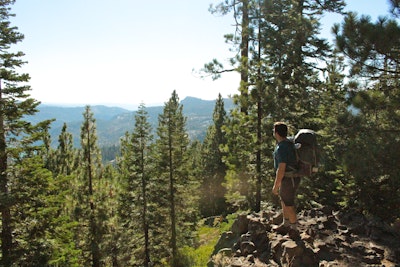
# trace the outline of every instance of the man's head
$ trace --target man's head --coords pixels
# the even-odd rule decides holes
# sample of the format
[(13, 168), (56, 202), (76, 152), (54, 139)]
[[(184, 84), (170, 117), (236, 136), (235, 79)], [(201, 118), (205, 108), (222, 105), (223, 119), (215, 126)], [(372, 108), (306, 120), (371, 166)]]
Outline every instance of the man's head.
[(279, 134), (280, 137), (285, 138), (287, 137), (288, 129), (287, 125), (283, 122), (277, 122), (275, 123), (274, 124), (274, 132), (278, 134)]

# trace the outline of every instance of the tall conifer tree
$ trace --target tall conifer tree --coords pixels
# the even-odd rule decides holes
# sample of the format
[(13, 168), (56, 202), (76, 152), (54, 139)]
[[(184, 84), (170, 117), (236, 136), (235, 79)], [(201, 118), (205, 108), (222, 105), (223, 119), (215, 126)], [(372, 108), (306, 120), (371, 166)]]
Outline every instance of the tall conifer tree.
[[(353, 185), (351, 192), (347, 199), (354, 202), (348, 202), (350, 206), (358, 205), (357, 207), (389, 221), (394, 220), (399, 212), (400, 186), (396, 161), (399, 157), (400, 145), (399, 135), (400, 121), (399, 109), (400, 103), (400, 66), (399, 61), (400, 41), (400, 26), (396, 20), (382, 17), (373, 23), (368, 15), (359, 17), (354, 13), (349, 13), (341, 25), (335, 25), (334, 30), (336, 37), (337, 48), (349, 59), (350, 71), (347, 98), (351, 104), (352, 112), (341, 120), (343, 127), (343, 135), (348, 141), (346, 149), (347, 153), (343, 152), (344, 163)], [(383, 204), (389, 209), (381, 209)], [(353, 155), (363, 155), (363, 157), (357, 157)]]
[[(24, 36), (18, 32), (16, 27), (11, 26), (9, 19), (13, 16), (10, 12), (10, 6), (16, 1), (10, 0), (0, 1), (0, 187), (1, 237), (1, 260), (0, 265), (5, 266), (11, 266), (18, 256), (15, 254), (16, 244), (13, 238), (16, 229), (14, 208), (17, 203), (15, 201), (19, 198), (13, 194), (17, 193), (10, 184), (21, 184), (27, 180), (18, 181), (21, 176), (15, 176), (16, 172), (14, 171), (23, 167), (28, 173), (28, 168), (32, 168), (36, 164), (28, 165), (28, 157), (34, 157), (34, 153), (28, 152), (37, 149), (33, 144), (39, 138), (29, 135), (34, 132), (34, 127), (24, 120), (26, 115), (31, 115), (35, 113), (38, 102), (30, 97), (28, 93), (30, 86), (25, 83), (29, 81), (29, 74), (18, 74), (17, 70), (25, 63), (22, 59), (24, 53), (11, 50), (11, 46), (23, 41)], [(26, 165), (20, 165), (20, 168), (15, 166), (21, 162), (22, 155), (27, 158)], [(39, 174), (37, 178), (45, 180), (49, 177), (45, 173)]]
[(226, 138), (223, 129), (226, 122), (226, 112), (224, 106), (224, 102), (220, 93), (215, 105), (213, 115), (213, 124), (208, 128), (202, 148), (202, 173), (203, 179), (201, 187), (201, 203), (200, 208), (203, 216), (219, 215), (225, 212), (226, 210), (225, 192), (226, 190), (223, 186), (227, 168), (226, 164), (223, 162), (224, 154), (223, 148), (226, 144)]
[[(158, 197), (161, 205), (167, 204), (169, 214), (166, 221), (167, 223), (169, 234), (171, 262), (172, 266), (179, 266), (178, 248), (191, 240), (187, 227), (191, 227), (197, 218), (193, 217), (193, 213), (186, 208), (193, 204), (191, 196), (193, 195), (189, 172), (187, 168), (187, 150), (189, 142), (188, 135), (186, 131), (186, 119), (183, 115), (183, 106), (179, 103), (179, 99), (175, 90), (171, 97), (164, 107), (163, 113), (159, 115), (159, 124), (157, 130), (156, 153), (158, 157), (157, 163), (158, 175), (160, 180), (158, 186), (164, 186), (164, 188)], [(166, 199), (159, 196), (165, 193)]]
[(60, 243), (54, 253), (51, 263), (54, 264), (74, 266), (79, 266), (79, 256), (82, 252), (75, 244), (74, 235), (77, 225), (73, 215), (74, 191), (73, 177), (77, 172), (78, 165), (76, 161), (77, 159), (77, 149), (73, 147), (73, 143), (72, 134), (67, 131), (67, 125), (64, 123), (60, 134), (58, 138), (58, 147), (50, 153), (51, 157), (48, 161), (50, 166), (49, 170), (53, 173), (54, 185), (53, 191), (55, 196), (53, 201), (55, 201), (57, 205), (57, 215), (54, 219), (58, 220), (61, 224), (57, 230)]
[(84, 264), (96, 267), (100, 266), (102, 257), (100, 249), (101, 238), (103, 233), (102, 228), (105, 222), (99, 218), (103, 211), (102, 208), (102, 198), (104, 193), (101, 181), (102, 168), (100, 151), (97, 145), (97, 140), (96, 123), (93, 112), (91, 110), (90, 106), (86, 106), (83, 116), (83, 122), (81, 128), (81, 144), (80, 167), (77, 176), (77, 186), (75, 196), (76, 203), (75, 212), (76, 219), (80, 224), (82, 232), (78, 233), (78, 241), (84, 253)]
[[(152, 139), (151, 130), (151, 126), (147, 120), (148, 115), (144, 105), (141, 104), (135, 116), (135, 128), (131, 134), (127, 133), (121, 142), (121, 156), (118, 163), (120, 172), (122, 185), (119, 200), (119, 216), (123, 233), (121, 239), (123, 244), (120, 245), (126, 249), (122, 252), (128, 254), (124, 257), (132, 257), (130, 261), (147, 267), (150, 263), (150, 226), (148, 206), (149, 198), (149, 185), (152, 172), (151, 168), (152, 164), (150, 153)], [(134, 242), (132, 240), (141, 240)]]
[[(272, 134), (267, 134), (272, 127), (272, 122), (278, 120), (285, 120), (295, 127), (308, 127), (316, 129), (316, 122), (312, 120), (315, 117), (318, 103), (315, 97), (320, 89), (322, 84), (318, 77), (319, 71), (314, 59), (322, 60), (328, 56), (330, 51), (327, 41), (318, 36), (320, 28), (319, 20), (324, 12), (340, 12), (344, 6), (344, 1), (327, 1), (323, 2), (311, 0), (282, 0), (278, 1), (266, 0), (247, 1), (248, 27), (244, 28), (239, 28), (241, 33), (248, 32), (250, 36), (248, 46), (248, 56), (239, 60), (232, 60), (238, 70), (247, 65), (248, 87), (248, 93), (241, 92), (235, 98), (238, 105), (237, 110), (233, 111), (231, 125), (226, 133), (237, 141), (227, 143), (231, 155), (226, 159), (231, 162), (227, 180), (243, 178), (251, 180), (240, 182), (248, 187), (246, 196), (249, 207), (255, 210), (260, 210), (261, 194), (261, 189), (269, 186), (260, 186), (267, 173), (267, 164), (271, 169), (270, 152), (273, 141)], [(235, 4), (244, 4), (244, 1), (225, 1), (218, 6), (221, 14), (225, 14), (233, 10), (235, 21), (240, 21), (242, 14)], [(233, 42), (234, 48), (239, 49), (245, 47), (243, 36), (235, 38), (236, 35), (226, 35), (232, 39), (240, 42)], [(217, 65), (206, 65), (205, 70), (218, 75), (223, 72)]]
[(71, 175), (76, 168), (76, 164), (77, 152), (73, 144), (73, 138), (72, 134), (67, 131), (67, 125), (64, 123), (60, 134), (58, 140), (58, 144), (57, 148), (55, 152), (55, 156), (54, 161), (55, 161), (54, 168), (54, 172), (57, 174), (67, 175)]

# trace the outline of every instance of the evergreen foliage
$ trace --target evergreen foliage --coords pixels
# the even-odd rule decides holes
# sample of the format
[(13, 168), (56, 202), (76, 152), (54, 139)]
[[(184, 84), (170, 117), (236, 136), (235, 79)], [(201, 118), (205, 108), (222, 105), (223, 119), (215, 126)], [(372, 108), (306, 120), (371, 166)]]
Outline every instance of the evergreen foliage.
[[(279, 1), (225, 1), (218, 5), (213, 11), (225, 14), (234, 9), (234, 20), (242, 22), (237, 24), (237, 32), (241, 32), (241, 36), (230, 35), (226, 38), (232, 41), (234, 48), (240, 50), (241, 58), (230, 61), (235, 64), (235, 69), (241, 71), (242, 76), (240, 94), (234, 96), (237, 104), (237, 110), (232, 113), (232, 122), (235, 126), (231, 125), (227, 131), (229, 139), (237, 138), (233, 143), (236, 148), (227, 146), (229, 154), (240, 159), (230, 158), (232, 166), (230, 172), (231, 181), (241, 181), (241, 189), (244, 185), (247, 192), (233, 192), (234, 200), (239, 195), (245, 194), (248, 207), (256, 211), (260, 211), (263, 181), (267, 180), (270, 163), (270, 152), (274, 138), (269, 134), (273, 121), (281, 120), (288, 121), (296, 129), (300, 127), (305, 128), (309, 127), (318, 130), (322, 126), (315, 123), (314, 119), (318, 114), (315, 106), (319, 105), (317, 96), (322, 88), (322, 82), (317, 78), (319, 74), (315, 59), (322, 61), (328, 57), (330, 48), (326, 40), (322, 39), (318, 36), (320, 28), (319, 18), (326, 12), (341, 12), (344, 5), (343, 1), (327, 1), (322, 4), (317, 1), (301, 1), (283, 0)], [(203, 70), (212, 74), (223, 72), (219, 69), (207, 67)], [(243, 124), (248, 129), (243, 129)], [(271, 181), (267, 181), (268, 187)]]
[[(224, 1), (210, 8), (213, 13), (225, 15), (233, 13), (236, 33), (225, 35), (238, 55), (230, 60), (231, 67), (226, 68), (216, 60), (204, 66), (204, 71), (216, 78), (228, 71), (237, 71), (241, 76), (238, 94), (233, 96), (235, 107), (227, 114), (221, 94), (215, 103), (212, 125), (208, 128), (203, 142), (190, 140), (182, 105), (175, 90), (159, 115), (155, 138), (144, 103), (139, 107), (131, 130), (121, 137), (120, 145), (99, 152), (96, 123), (90, 106), (84, 109), (79, 148), (74, 148), (74, 138), (64, 123), (59, 136), (57, 148), (52, 148), (50, 138), (51, 120), (30, 124), (25, 119), (36, 112), (38, 102), (29, 97), (28, 74), (19, 74), (16, 70), (23, 65), (22, 52), (10, 52), (10, 47), (24, 38), (9, 22), (9, 6), (15, 2), (0, 0), (0, 160), (1, 266), (191, 266), (195, 263), (205, 264), (204, 255), (211, 252), (212, 245), (204, 240), (219, 231), (203, 224), (207, 221), (224, 225), (225, 216), (238, 210), (260, 211), (262, 202), (274, 202), (271, 192), (273, 177), (272, 152), (274, 141), (271, 131), (274, 121), (283, 120), (290, 124), (290, 134), (295, 134), (299, 128), (313, 128), (319, 135), (322, 165), (318, 174), (302, 180), (298, 206), (305, 209), (321, 204), (339, 208), (353, 208), (391, 223), (400, 215), (400, 181), (397, 161), (400, 156), (400, 137), (399, 45), (398, 1), (391, 1), (393, 9), (392, 17), (380, 18), (374, 23), (369, 17), (348, 13), (342, 23), (334, 26), (336, 49), (319, 36), (321, 16), (327, 12), (341, 13), (345, 1), (287, 0), (258, 0)], [(118, 159), (110, 162), (109, 154), (115, 154), (118, 149)]]
[(105, 223), (102, 216), (106, 213), (104, 203), (105, 205), (106, 192), (104, 188), (106, 182), (102, 179), (102, 168), (100, 151), (97, 145), (97, 140), (95, 120), (89, 105), (83, 114), (83, 122), (81, 128), (81, 148), (79, 157), (80, 163), (75, 178), (74, 198), (75, 202), (74, 213), (74, 218), (79, 224), (79, 229), (76, 234), (77, 242), (83, 253), (83, 265), (91, 266), (95, 267), (100, 266), (102, 259), (100, 242), (103, 236)]
[[(192, 231), (197, 220), (197, 213), (194, 204), (196, 202), (194, 191), (196, 184), (190, 174), (188, 167), (188, 150), (189, 140), (185, 128), (186, 120), (182, 112), (183, 106), (179, 104), (179, 99), (175, 90), (167, 103), (165, 103), (164, 111), (159, 117), (159, 124), (157, 130), (157, 134), (158, 138), (155, 145), (156, 153), (157, 182), (159, 185), (158, 199), (157, 204), (161, 207), (163, 206), (167, 208), (166, 213), (159, 213), (164, 233), (158, 233), (169, 241), (169, 247), (166, 252), (171, 262), (171, 266), (181, 266), (178, 255), (178, 248), (186, 244), (190, 244), (192, 239)], [(169, 234), (166, 237), (165, 232)]]
[(203, 179), (201, 185), (200, 210), (203, 217), (213, 216), (222, 214), (226, 212), (226, 203), (225, 196), (226, 190), (223, 186), (227, 168), (225, 163), (223, 162), (224, 154), (222, 149), (226, 144), (226, 139), (225, 134), (223, 131), (223, 126), (225, 125), (227, 118), (223, 100), (221, 95), (219, 95), (214, 109), (213, 118), (214, 124), (208, 128), (201, 152), (201, 167), (202, 171), (201, 175)]
[(12, 46), (23, 40), (24, 36), (18, 32), (16, 27), (11, 26), (9, 19), (14, 15), (10, 13), (10, 7), (15, 1), (0, 1), (0, 196), (1, 228), (1, 253), (0, 266), (11, 266), (15, 263), (24, 266), (29, 261), (41, 263), (51, 260), (53, 245), (46, 238), (47, 232), (52, 226), (48, 218), (52, 218), (53, 212), (47, 190), (51, 184), (51, 176), (45, 168), (42, 158), (36, 155), (41, 153), (41, 146), (35, 143), (43, 139), (43, 129), (48, 128), (49, 121), (42, 122), (35, 126), (27, 122), (24, 117), (35, 114), (39, 102), (29, 97), (30, 86), (26, 84), (30, 78), (28, 74), (19, 73), (18, 69), (25, 63), (22, 59), (24, 53), (13, 51)]
[[(354, 110), (340, 121), (346, 129), (343, 133), (347, 140), (347, 145), (350, 149), (343, 153), (342, 162), (352, 183), (347, 205), (355, 206), (364, 211), (387, 220), (394, 220), (400, 212), (399, 202), (400, 197), (399, 191), (400, 187), (397, 163), (400, 141), (399, 137), (400, 119), (399, 58), (398, 54), (400, 47), (399, 39), (400, 27), (395, 19), (379, 18), (376, 23), (371, 22), (370, 18), (365, 16), (358, 17), (353, 13), (349, 13), (341, 25), (335, 25), (334, 29), (338, 48), (350, 61), (350, 81), (348, 87), (348, 99)], [(380, 209), (380, 205), (385, 205), (389, 209)], [(354, 155), (364, 155), (361, 157), (354, 157)]]
[[(152, 173), (151, 168), (152, 167), (150, 153), (152, 140), (151, 131), (151, 127), (147, 119), (147, 113), (143, 104), (139, 108), (135, 118), (135, 127), (132, 134), (127, 133), (121, 141), (121, 156), (118, 163), (120, 173), (121, 189), (119, 196), (119, 202), (118, 217), (120, 221), (121, 233), (121, 246), (126, 254), (122, 258), (132, 258), (124, 264), (126, 265), (137, 264), (148, 267), (151, 261), (150, 247), (150, 233), (151, 223), (149, 219), (149, 185)], [(131, 239), (134, 235), (135, 239)]]
[[(52, 175), (52, 183), (49, 184), (48, 192), (52, 193), (50, 199), (55, 208), (51, 220), (57, 222), (52, 233), (57, 237), (52, 240), (54, 247), (53, 256), (49, 263), (51, 265), (58, 265), (79, 266), (78, 260), (81, 252), (75, 245), (74, 234), (76, 230), (77, 224), (73, 219), (71, 209), (73, 201), (71, 197), (71, 191), (73, 187), (72, 180), (74, 171), (78, 165), (75, 159), (77, 153), (72, 144), (72, 135), (67, 132), (67, 125), (64, 126), (58, 140), (59, 144), (56, 150), (52, 150), (50, 146), (46, 146), (45, 161), (48, 164), (45, 164), (46, 169), (50, 171)], [(46, 134), (44, 143), (50, 144), (51, 140)]]

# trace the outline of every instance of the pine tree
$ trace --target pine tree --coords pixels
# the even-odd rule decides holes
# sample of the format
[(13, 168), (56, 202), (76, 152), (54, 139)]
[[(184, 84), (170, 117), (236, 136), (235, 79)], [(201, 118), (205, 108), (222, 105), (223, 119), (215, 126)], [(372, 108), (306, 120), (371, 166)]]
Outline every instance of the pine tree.
[(137, 153), (138, 156), (136, 161), (136, 165), (141, 175), (140, 184), (140, 194), (138, 194), (140, 200), (141, 212), (141, 222), (144, 238), (144, 258), (142, 263), (145, 267), (149, 266), (150, 262), (149, 230), (148, 211), (148, 186), (150, 171), (145, 169), (150, 165), (148, 155), (149, 157), (150, 143), (152, 138), (150, 134), (151, 132), (151, 127), (147, 120), (147, 113), (144, 106), (142, 105), (139, 110), (136, 117), (135, 116), (136, 121), (135, 128), (133, 135), (134, 141), (134, 153)]
[[(152, 139), (151, 132), (151, 127), (147, 120), (148, 116), (144, 105), (141, 104), (135, 116), (135, 127), (131, 135), (127, 133), (121, 142), (121, 156), (118, 161), (121, 182), (122, 186), (119, 201), (119, 217), (123, 231), (122, 246), (127, 249), (122, 253), (127, 254), (123, 258), (134, 257), (129, 261), (144, 266), (149, 266), (150, 262), (150, 226), (148, 206), (149, 184), (152, 173), (150, 169), (152, 165), (150, 155), (151, 143)], [(132, 236), (136, 240), (140, 240), (140, 242), (132, 242)]]
[[(317, 128), (313, 119), (317, 114), (314, 110), (318, 103), (315, 97), (322, 86), (318, 78), (319, 70), (313, 59), (324, 60), (329, 54), (329, 47), (326, 41), (318, 36), (320, 26), (319, 19), (324, 12), (341, 12), (344, 5), (343, 1), (327, 1), (323, 2), (310, 0), (299, 1), (289, 0), (273, 1), (269, 0), (248, 1), (246, 6), (241, 9), (235, 9), (235, 4), (246, 3), (241, 1), (233, 3), (226, 1), (219, 5), (222, 14), (226, 14), (232, 9), (239, 12), (234, 12), (235, 21), (248, 17), (248, 26), (240, 28), (242, 34), (240, 39), (231, 34), (231, 40), (240, 40), (233, 45), (239, 49), (247, 46), (240, 41), (247, 42), (242, 33), (249, 33), (248, 56), (231, 62), (240, 63), (237, 68), (246, 67), (248, 80), (246, 94), (240, 91), (240, 95), (233, 96), (238, 105), (237, 110), (232, 113), (232, 124), (227, 133), (230, 137), (235, 138), (236, 142), (229, 142), (234, 146), (227, 146), (231, 155), (227, 159), (231, 161), (228, 180), (234, 181), (238, 177), (251, 178), (246, 182), (242, 182), (248, 187), (246, 197), (251, 208), (255, 210), (260, 210), (261, 195), (262, 183), (268, 175), (267, 165), (271, 166), (270, 161), (270, 150), (274, 141), (271, 134), (265, 134), (271, 131), (273, 121), (280, 120), (287, 121), (295, 127), (309, 128)], [(208, 68), (208, 71), (218, 72), (218, 68)], [(246, 9), (246, 14), (240, 13)]]
[(233, 11), (235, 23), (235, 34), (227, 34), (224, 36), (227, 43), (231, 43), (233, 46), (232, 50), (237, 51), (237, 55), (228, 61), (232, 68), (227, 68), (221, 63), (217, 59), (213, 59), (210, 63), (205, 64), (201, 70), (204, 74), (212, 76), (213, 80), (220, 78), (222, 73), (235, 71), (240, 73), (240, 78), (239, 94), (234, 96), (235, 102), (239, 105), (241, 112), (246, 114), (247, 112), (249, 92), (249, 58), (251, 47), (251, 41), (253, 38), (252, 32), (253, 32), (251, 21), (253, 1), (245, 0), (235, 1), (227, 0), (215, 5), (211, 4), (209, 10), (213, 14), (226, 15)]
[[(350, 13), (345, 18), (342, 25), (335, 25), (334, 30), (338, 49), (350, 60), (350, 71), (347, 95), (353, 112), (342, 118), (341, 122), (344, 127), (343, 135), (347, 140), (346, 152), (343, 153), (343, 161), (345, 165), (346, 174), (352, 178), (353, 188), (348, 198), (350, 206), (356, 206), (360, 209), (389, 221), (394, 220), (399, 211), (398, 205), (400, 198), (399, 190), (400, 186), (395, 160), (399, 157), (399, 148), (400, 142), (398, 137), (400, 116), (399, 115), (400, 92), (399, 87), (399, 69), (400, 27), (396, 21), (386, 18), (379, 18), (376, 23), (371, 22), (370, 17), (366, 16), (357, 17), (354, 13)], [(389, 209), (385, 210), (380, 208), (383, 204)], [(353, 155), (363, 155), (363, 157), (357, 157)]]
[(64, 175), (68, 176), (72, 174), (76, 168), (77, 162), (76, 163), (77, 152), (73, 144), (73, 137), (71, 133), (67, 132), (67, 127), (66, 123), (64, 123), (60, 134), (58, 140), (58, 145), (54, 157), (54, 170), (53, 172), (59, 175)]
[(226, 144), (226, 139), (225, 134), (223, 131), (226, 121), (226, 112), (224, 108), (224, 102), (220, 93), (216, 102), (213, 114), (213, 124), (208, 128), (202, 148), (202, 165), (201, 165), (203, 181), (202, 180), (201, 191), (200, 207), (203, 216), (208, 216), (219, 215), (226, 212), (225, 191), (227, 190), (223, 187), (224, 179), (226, 174), (227, 166), (223, 161), (224, 153), (222, 149)]
[(390, 0), (391, 8), (391, 12), (394, 16), (398, 18), (400, 15), (400, 0)]
[(75, 249), (72, 232), (73, 226), (69, 217), (64, 212), (66, 191), (62, 180), (57, 179), (45, 166), (45, 162), (42, 157), (45, 152), (37, 151), (34, 156), (23, 157), (20, 162), (13, 167), (13, 176), (15, 177), (13, 187), (17, 193), (14, 194), (15, 202), (13, 209), (14, 211), (15, 238), (18, 245), (15, 246), (16, 256), (13, 261), (13, 265), (24, 266), (39, 266), (58, 265), (79, 266), (77, 261), (79, 251)]
[(11, 210), (13, 215), (13, 223), (14, 229), (13, 234), (16, 244), (13, 248), (14, 257), (12, 263), (8, 266), (45, 266), (52, 258), (55, 247), (53, 247), (55, 240), (51, 230), (55, 230), (55, 226), (57, 213), (56, 203), (51, 203), (52, 188), (52, 174), (46, 169), (40, 156), (23, 158), (19, 164), (14, 165), (12, 169), (13, 183), (13, 189), (17, 191), (13, 194), (14, 204)]
[[(179, 98), (174, 90), (171, 97), (164, 107), (163, 113), (159, 115), (159, 124), (157, 130), (158, 138), (156, 142), (156, 146), (158, 177), (157, 186), (163, 187), (158, 195), (159, 206), (167, 204), (169, 214), (166, 218), (167, 228), (170, 234), (169, 238), (170, 246), (171, 266), (179, 266), (178, 247), (191, 241), (192, 237), (190, 236), (193, 225), (197, 218), (191, 209), (193, 192), (189, 173), (187, 167), (187, 150), (189, 142), (188, 136), (185, 127), (186, 123), (186, 119), (183, 115), (183, 106), (179, 104)], [(164, 193), (167, 198), (162, 198)]]
[(73, 181), (74, 176), (77, 172), (78, 165), (77, 160), (77, 150), (73, 146), (72, 134), (67, 131), (67, 125), (64, 123), (60, 134), (58, 138), (58, 145), (56, 149), (50, 153), (51, 158), (49, 160), (54, 181), (54, 200), (57, 204), (58, 210), (56, 218), (60, 223), (57, 229), (57, 232), (63, 233), (58, 235), (60, 244), (56, 247), (59, 249), (54, 251), (53, 259), (49, 262), (55, 265), (59, 264), (60, 265), (79, 266), (78, 262), (81, 250), (77, 249), (75, 244), (74, 235), (77, 226), (77, 222), (74, 219), (73, 212), (74, 198), (72, 193), (74, 188)]
[(100, 248), (105, 220), (100, 220), (100, 216), (104, 213), (103, 200), (105, 192), (103, 190), (103, 184), (101, 180), (102, 168), (100, 152), (97, 143), (97, 137), (95, 120), (92, 113), (90, 106), (86, 106), (83, 116), (84, 119), (81, 128), (81, 145), (80, 166), (78, 171), (74, 198), (76, 202), (74, 214), (75, 218), (79, 223), (81, 228), (77, 234), (78, 242), (84, 254), (83, 259), (85, 265), (90, 265), (94, 267), (100, 266), (102, 258)]
[(253, 158), (252, 149), (255, 142), (253, 133), (252, 132), (253, 129), (247, 126), (245, 122), (247, 118), (246, 114), (242, 112), (236, 107), (231, 112), (226, 124), (225, 130), (227, 143), (223, 148), (224, 153), (225, 151), (224, 161), (227, 165), (228, 169), (226, 174), (224, 186), (226, 189), (226, 193), (225, 198), (230, 207), (231, 211), (235, 211), (239, 209), (244, 210), (251, 209), (253, 203), (251, 199), (254, 191), (251, 185), (253, 173), (254, 174), (251, 163)]
[(320, 128), (318, 132), (318, 140), (320, 165), (318, 175), (313, 175), (312, 178), (303, 178), (299, 189), (298, 208), (310, 208), (315, 202), (337, 208), (339, 208), (347, 201), (353, 184), (346, 175), (342, 162), (343, 152), (347, 150), (347, 138), (342, 134), (345, 130), (346, 126), (341, 123), (346, 120), (350, 112), (348, 109), (348, 102), (346, 99), (347, 92), (344, 80), (345, 78), (344, 70), (345, 70), (344, 58), (335, 52), (331, 61), (327, 66), (327, 71), (325, 75), (325, 85), (318, 97), (318, 115), (314, 119), (318, 124)]
[[(20, 171), (30, 172), (34, 166), (28, 164), (30, 157), (35, 158), (32, 152), (40, 148), (34, 145), (34, 142), (40, 140), (40, 136), (31, 136), (30, 134), (36, 132), (35, 127), (25, 121), (25, 116), (34, 114), (39, 103), (30, 97), (28, 93), (30, 86), (25, 84), (30, 79), (28, 74), (21, 74), (16, 71), (25, 63), (21, 58), (25, 55), (21, 52), (13, 52), (10, 47), (16, 44), (23, 40), (24, 36), (18, 32), (16, 27), (11, 26), (9, 19), (13, 16), (10, 12), (10, 7), (15, 1), (0, 1), (0, 103), (0, 188), (1, 236), (1, 260), (0, 265), (5, 266), (11, 266), (14, 261), (21, 256), (18, 252), (18, 247), (15, 240), (16, 224), (17, 218), (15, 213), (16, 201), (20, 196), (14, 195), (18, 193), (12, 185), (18, 184), (22, 186), (23, 182), (29, 182), (25, 180), (20, 180), (22, 177), (16, 174)], [(45, 180), (49, 177), (44, 172), (36, 177)], [(23, 152), (26, 159), (26, 165), (20, 165)], [(33, 192), (28, 190), (27, 195)]]
[[(123, 266), (127, 265), (119, 260), (119, 256), (121, 248), (121, 244), (119, 242), (121, 235), (121, 230), (119, 227), (118, 200), (118, 194), (120, 191), (119, 175), (113, 164), (107, 164), (104, 168), (102, 175), (101, 184), (100, 182), (102, 192), (100, 202), (101, 200), (101, 208), (99, 216), (99, 219), (104, 221), (101, 226), (102, 229), (101, 234), (101, 242), (102, 266)], [(123, 228), (122, 231), (126, 231)]]

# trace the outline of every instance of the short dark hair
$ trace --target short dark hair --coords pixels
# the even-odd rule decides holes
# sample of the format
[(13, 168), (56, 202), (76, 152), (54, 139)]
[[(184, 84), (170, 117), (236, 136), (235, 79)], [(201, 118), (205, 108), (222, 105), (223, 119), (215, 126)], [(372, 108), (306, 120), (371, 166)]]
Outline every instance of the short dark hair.
[(283, 122), (275, 122), (274, 125), (274, 131), (279, 134), (279, 136), (283, 137), (287, 137), (288, 129), (287, 125)]

